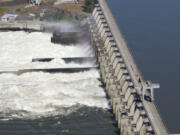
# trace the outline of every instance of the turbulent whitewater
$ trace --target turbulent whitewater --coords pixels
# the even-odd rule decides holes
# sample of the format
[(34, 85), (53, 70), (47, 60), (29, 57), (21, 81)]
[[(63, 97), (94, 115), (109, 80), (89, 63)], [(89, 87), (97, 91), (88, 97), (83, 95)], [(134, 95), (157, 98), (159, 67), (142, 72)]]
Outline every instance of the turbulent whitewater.
[[(92, 70), (76, 73), (59, 73), (53, 74), (41, 72), (31, 73), (26, 73), (21, 75), (9, 74), (0, 74), (0, 118), (3, 120), (14, 118), (33, 118), (53, 116), (62, 115), (68, 115), (74, 112), (82, 107), (108, 108), (108, 102), (105, 96), (104, 90), (100, 87), (101, 83), (98, 79), (100, 78), (99, 70)], [(55, 45), (50, 42), (51, 34), (45, 33), (36, 32), (30, 33), (20, 31), (18, 32), (0, 32), (0, 70), (6, 70), (24, 68), (39, 68), (72, 67), (91, 66), (95, 63), (84, 63), (86, 64), (70, 63), (67, 64), (60, 58), (65, 57), (90, 57), (94, 56), (93, 50), (88, 42), (83, 44), (67, 46), (59, 45)], [(32, 63), (32, 58), (44, 58), (57, 58), (50, 62), (44, 62), (46, 63), (38, 62)]]
[[(64, 57), (90, 57), (94, 55), (90, 45), (87, 43), (77, 45), (67, 46), (59, 45), (55, 45), (50, 42), (51, 38), (51, 34), (45, 33), (36, 32), (34, 33), (26, 33), (22, 31), (20, 32), (1, 32), (0, 35), (0, 70), (8, 70), (28, 68), (41, 68), (70, 67), (92, 66), (95, 64), (93, 63), (87, 63), (84, 65), (77, 64), (73, 63), (66, 65), (64, 61), (58, 58)], [(57, 58), (52, 61), (53, 62), (47, 63), (32, 63), (32, 58)]]

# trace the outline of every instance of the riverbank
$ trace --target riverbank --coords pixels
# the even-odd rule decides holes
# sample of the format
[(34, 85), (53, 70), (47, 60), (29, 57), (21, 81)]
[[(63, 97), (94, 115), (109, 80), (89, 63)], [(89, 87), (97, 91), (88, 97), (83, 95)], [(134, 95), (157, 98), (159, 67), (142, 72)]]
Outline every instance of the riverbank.
[(7, 13), (19, 15), (18, 16), (16, 19), (16, 20), (21, 21), (28, 20), (28, 21), (32, 20), (51, 21), (56, 21), (54, 22), (62, 21), (66, 20), (75, 23), (81, 21), (91, 15), (90, 14), (90, 13), (85, 12), (84, 9), (85, 0), (83, 0), (77, 3), (73, 2), (65, 2), (57, 4), (55, 4), (56, 0), (43, 0), (41, 4), (38, 6), (34, 6), (28, 5), (27, 1), (24, 1), (24, 0), (20, 2), (19, 0), (11, 0), (9, 1), (0, 1), (0, 17)]

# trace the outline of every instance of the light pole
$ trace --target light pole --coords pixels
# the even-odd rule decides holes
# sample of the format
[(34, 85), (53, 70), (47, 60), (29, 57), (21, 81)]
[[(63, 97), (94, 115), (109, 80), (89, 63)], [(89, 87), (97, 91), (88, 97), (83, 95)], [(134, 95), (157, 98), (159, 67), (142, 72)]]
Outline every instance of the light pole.
[(144, 82), (146, 83), (141, 83), (141, 85), (135, 87), (135, 89), (141, 90), (142, 94), (142, 100), (144, 100), (144, 98), (145, 94), (149, 91), (146, 90), (150, 90), (150, 96), (152, 101), (154, 101), (154, 89), (160, 88), (160, 85), (157, 83), (152, 83), (149, 81)]

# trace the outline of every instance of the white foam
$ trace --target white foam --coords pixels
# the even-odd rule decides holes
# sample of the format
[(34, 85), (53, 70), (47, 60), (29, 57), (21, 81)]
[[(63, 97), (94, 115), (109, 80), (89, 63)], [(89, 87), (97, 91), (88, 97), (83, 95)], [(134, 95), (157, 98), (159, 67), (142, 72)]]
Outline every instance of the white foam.
[[(52, 58), (71, 57), (75, 57), (92, 56), (91, 47), (88, 43), (77, 45), (68, 46), (56, 45), (50, 42), (51, 36), (51, 34), (38, 32), (34, 33), (27, 33), (20, 31), (22, 32), (0, 32), (0, 47), (1, 45), (0, 52), (0, 60), (1, 64), (0, 69), (1, 71), (5, 69), (19, 69), (26, 68), (24, 69), (35, 68), (55, 68), (61, 66), (61, 67), (65, 67), (67, 66), (63, 60), (59, 59), (51, 61), (51, 63), (32, 63), (32, 58)], [(85, 66), (83, 65), (79, 65), (71, 63), (67, 65), (71, 67), (76, 66)], [(90, 62), (88, 66), (92, 65), (90, 64)]]
[[(4, 114), (15, 111), (15, 112), (22, 111), (20, 114), (14, 113), (12, 117), (37, 117), (41, 116), (63, 114), (63, 115), (68, 113), (63, 110), (63, 108), (71, 108), (72, 112), (75, 108), (72, 106), (78, 105), (82, 106), (83, 105), (93, 107), (108, 108), (108, 102), (105, 97), (105, 93), (103, 89), (99, 87), (100, 82), (96, 79), (100, 77), (98, 70), (92, 70), (84, 72), (67, 74), (65, 73), (53, 74), (40, 72), (32, 73), (26, 73), (19, 76), (12, 74), (0, 74), (0, 113), (4, 113)], [(0, 41), (2, 41), (0, 44), (0, 67), (6, 68), (4, 66), (17, 68), (18, 67), (24, 68), (27, 67), (31, 67), (35, 66), (31, 64), (31, 59), (35, 57), (69, 57), (69, 56), (73, 57), (88, 56), (93, 54), (89, 50), (90, 46), (86, 47), (85, 45), (80, 46), (69, 46), (69, 47), (58, 45), (53, 45), (50, 41), (50, 34), (40, 33), (11, 32), (6, 32), (4, 33), (0, 33)], [(57, 60), (44, 64), (43, 66), (55, 67), (56, 63), (58, 67), (64, 65), (68, 66), (72, 66), (72, 63), (66, 64), (62, 61), (55, 61)], [(41, 66), (42, 63), (37, 63), (37, 66)]]

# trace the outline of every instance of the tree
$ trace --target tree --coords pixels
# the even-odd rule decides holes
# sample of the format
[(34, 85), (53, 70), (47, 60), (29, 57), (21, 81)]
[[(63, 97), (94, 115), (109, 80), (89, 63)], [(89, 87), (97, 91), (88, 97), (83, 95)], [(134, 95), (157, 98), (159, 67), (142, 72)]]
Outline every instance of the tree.
[(85, 4), (84, 8), (86, 12), (92, 12), (94, 8), (94, 0), (85, 0)]

